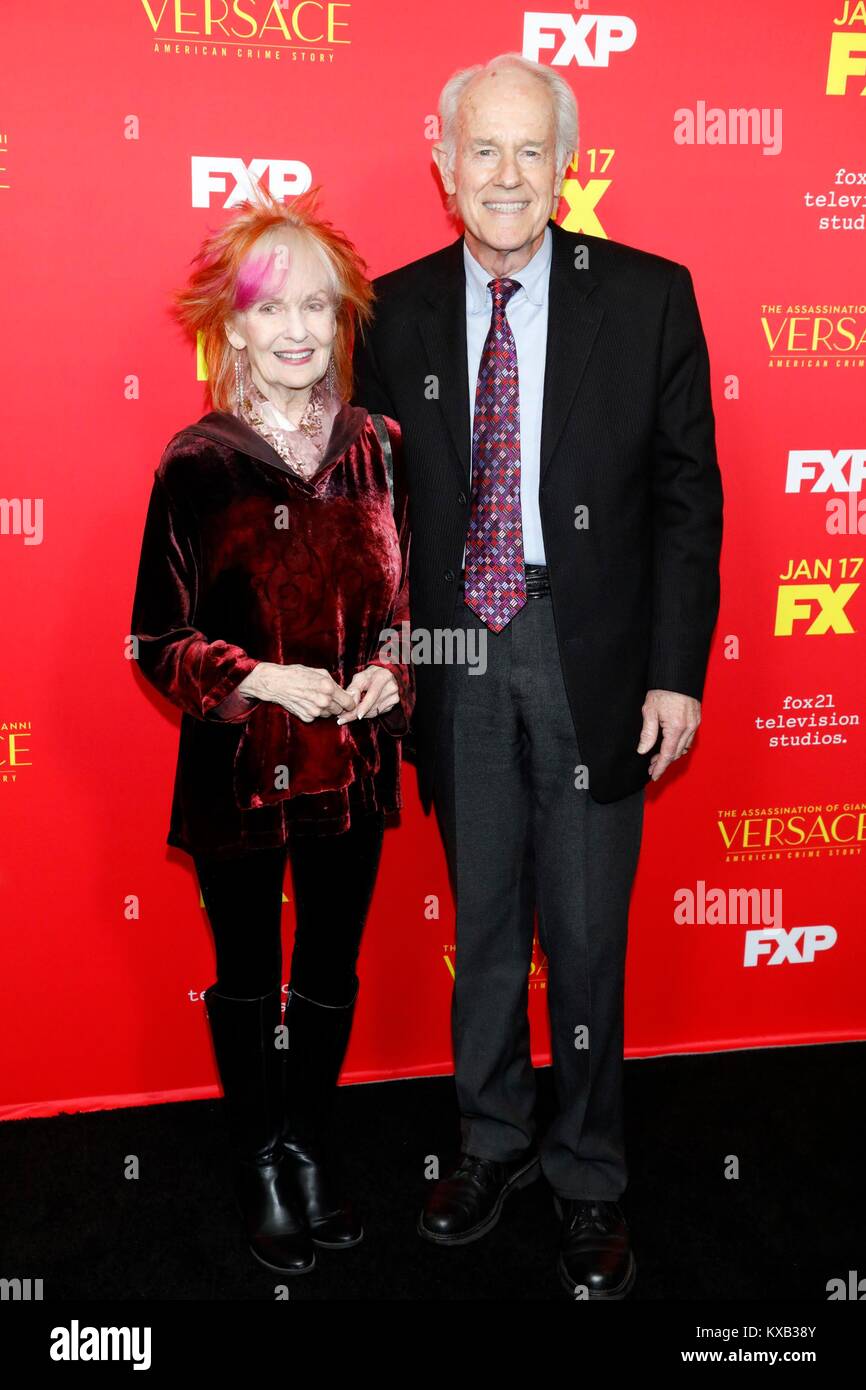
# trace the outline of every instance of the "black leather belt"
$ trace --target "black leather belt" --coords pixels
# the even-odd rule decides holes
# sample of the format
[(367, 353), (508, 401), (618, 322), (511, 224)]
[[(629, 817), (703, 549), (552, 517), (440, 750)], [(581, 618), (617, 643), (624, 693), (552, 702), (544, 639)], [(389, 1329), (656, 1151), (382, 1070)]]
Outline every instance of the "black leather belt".
[[(527, 598), (537, 598), (549, 594), (550, 590), (547, 567), (542, 565), (525, 564), (525, 577)], [(465, 570), (461, 572), (460, 585), (462, 589), (465, 578)]]

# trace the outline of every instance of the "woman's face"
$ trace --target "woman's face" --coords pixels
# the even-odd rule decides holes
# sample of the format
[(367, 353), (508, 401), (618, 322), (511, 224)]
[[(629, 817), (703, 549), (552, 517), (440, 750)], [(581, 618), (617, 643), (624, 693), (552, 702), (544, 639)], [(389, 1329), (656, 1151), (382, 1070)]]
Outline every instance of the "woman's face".
[[(333, 298), (325, 268), (317, 255), (301, 238), (270, 243), (274, 251), (273, 271), (259, 298), (245, 311), (235, 313), (228, 331), (229, 341), (237, 348), (246, 347), (254, 381), (268, 397), (288, 403), (297, 392), (305, 393), (326, 373), (336, 332), (336, 321)], [(267, 296), (267, 287), (274, 292)]]

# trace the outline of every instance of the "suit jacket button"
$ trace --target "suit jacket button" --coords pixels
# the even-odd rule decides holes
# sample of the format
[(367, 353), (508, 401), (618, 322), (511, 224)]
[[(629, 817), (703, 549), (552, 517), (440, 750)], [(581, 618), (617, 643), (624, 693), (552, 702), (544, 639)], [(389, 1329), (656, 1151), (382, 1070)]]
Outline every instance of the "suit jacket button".
[(454, 571), (449, 569), (445, 571), (444, 577), (446, 581), (450, 583), (454, 580), (455, 576)]
[(460, 505), (465, 505), (467, 498), (465, 493), (462, 491), (457, 494), (457, 500)]

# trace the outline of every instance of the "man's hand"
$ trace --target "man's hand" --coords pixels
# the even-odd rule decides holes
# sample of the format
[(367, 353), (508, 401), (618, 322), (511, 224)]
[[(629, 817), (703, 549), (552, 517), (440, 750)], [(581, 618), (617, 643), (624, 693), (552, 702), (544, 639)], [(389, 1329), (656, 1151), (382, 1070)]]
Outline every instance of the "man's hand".
[(371, 718), (386, 712), (399, 702), (399, 688), (393, 673), (382, 666), (370, 665), (364, 670), (355, 674), (346, 689), (346, 693), (357, 698), (358, 702), (355, 708), (349, 712), (340, 714), (336, 723), (342, 724), (367, 717)]
[(661, 748), (648, 764), (652, 781), (658, 780), (672, 762), (689, 750), (701, 720), (701, 706), (699, 700), (672, 691), (653, 689), (648, 692), (642, 708), (643, 724), (637, 751), (643, 753), (649, 750), (656, 741), (660, 725), (663, 735)]

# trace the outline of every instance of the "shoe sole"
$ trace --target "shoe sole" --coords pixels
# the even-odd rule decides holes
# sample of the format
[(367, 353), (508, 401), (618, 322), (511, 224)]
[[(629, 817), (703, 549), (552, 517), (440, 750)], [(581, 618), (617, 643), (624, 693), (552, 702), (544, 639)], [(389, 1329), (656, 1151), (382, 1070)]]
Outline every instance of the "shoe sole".
[(311, 1238), (314, 1245), (322, 1249), (339, 1250), (352, 1248), (360, 1244), (364, 1239), (364, 1231), (362, 1230), (358, 1237), (351, 1241), (331, 1242), (327, 1242), (319, 1239), (312, 1235)]
[[(630, 1261), (628, 1271), (624, 1280), (620, 1285), (609, 1291), (603, 1291), (594, 1292), (588, 1288), (588, 1296), (590, 1301), (619, 1301), (625, 1299), (632, 1289), (636, 1279), (637, 1267), (634, 1256), (630, 1254)], [(575, 1291), (580, 1286), (575, 1284), (568, 1274), (561, 1259), (558, 1263), (558, 1270), (562, 1284), (573, 1300)]]
[(505, 1201), (514, 1192), (530, 1185), (540, 1177), (540, 1162), (537, 1158), (524, 1169), (519, 1171), (502, 1190), (490, 1214), (482, 1223), (466, 1232), (456, 1236), (440, 1235), (429, 1230), (423, 1223), (423, 1214), (419, 1218), (416, 1229), (421, 1236), (432, 1243), (440, 1245), (457, 1246), (468, 1244), (480, 1239), (496, 1226), (500, 1218)]
[(290, 1276), (303, 1275), (309, 1273), (315, 1268), (316, 1262), (315, 1253), (310, 1264), (299, 1268), (287, 1268), (283, 1266), (272, 1264), (266, 1260), (250, 1245), (248, 1248), (258, 1262), (268, 1269), (284, 1275)]

